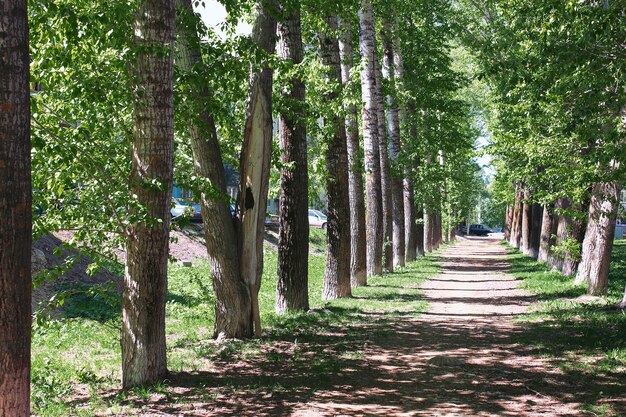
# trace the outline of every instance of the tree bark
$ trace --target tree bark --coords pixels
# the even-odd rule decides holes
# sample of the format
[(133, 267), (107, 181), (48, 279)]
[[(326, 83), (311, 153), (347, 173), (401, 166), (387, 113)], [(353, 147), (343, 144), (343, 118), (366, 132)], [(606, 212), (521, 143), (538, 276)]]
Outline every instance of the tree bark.
[(592, 194), (587, 223), (587, 231), (583, 245), (583, 257), (578, 273), (577, 280), (581, 282), (588, 281), (588, 295), (605, 295), (608, 288), (608, 274), (615, 230), (616, 215), (618, 210), (621, 185), (616, 182), (593, 184)]
[(388, 146), (383, 87), (379, 60), (377, 55), (376, 38), (374, 39), (374, 65), (376, 84), (376, 95), (379, 151), (381, 178), (383, 225), (383, 268), (388, 272), (393, 272), (393, 207), (392, 190), (393, 186), (392, 182)]
[[(299, 310), (304, 311), (309, 310), (308, 284), (309, 225), (308, 220), (308, 180), (307, 145), (304, 108), (305, 102), (305, 85), (302, 79), (294, 77), (289, 80), (288, 93), (285, 93), (287, 102), (293, 104), (279, 117), (279, 141), (282, 152), (281, 158), (285, 168), (281, 168), (281, 184), (279, 206), (278, 268), (276, 310), (279, 313)], [(292, 11), (288, 12), (284, 21), (278, 24), (279, 42), (278, 49), (280, 57), (297, 65), (302, 62), (303, 54), (299, 5)]]
[(533, 203), (531, 206), (531, 211), (530, 232), (528, 254), (531, 258), (537, 259), (539, 254), (541, 239), (543, 207), (537, 203)]
[[(405, 266), (405, 230), (404, 200), (403, 191), (403, 175), (404, 171), (399, 159), (401, 151), (399, 106), (392, 94), (387, 94), (386, 99), (388, 110), (388, 118), (387, 122), (389, 134), (389, 160), (391, 175), (392, 217), (393, 255), (393, 267), (401, 267)], [(387, 19), (383, 19), (383, 30), (382, 34), (383, 44), (383, 77), (395, 87), (398, 78), (402, 76), (402, 61), (398, 42), (394, 43), (392, 39), (393, 32), (390, 24)]]
[(530, 241), (531, 215), (531, 205), (529, 201), (531, 194), (529, 190), (524, 190), (524, 196), (522, 208), (522, 216), (521, 223), (522, 221), (521, 232), (521, 251), (525, 254), (529, 255)]
[[(200, 198), (205, 242), (211, 268), (212, 282), (216, 297), (214, 336), (218, 338), (242, 338), (252, 335), (250, 292), (240, 273), (237, 236), (229, 206), (224, 168), (214, 120), (207, 106), (211, 99), (209, 91), (205, 89), (198, 91), (192, 87), (189, 92), (193, 100), (193, 106), (188, 110), (190, 121), (189, 133), (196, 175), (208, 180), (209, 188), (200, 190)], [(176, 65), (179, 70), (186, 72), (188, 77), (203, 76), (196, 73), (201, 63), (200, 40), (196, 29), (199, 17), (194, 15), (191, 0), (177, 0), (177, 9), (179, 18), (177, 22), (177, 42)], [(216, 198), (215, 189), (221, 194), (221, 198)]]
[(140, 215), (141, 219), (130, 225), (127, 231), (125, 281), (122, 306), (122, 316), (123, 322), (121, 339), (123, 382), (124, 389), (150, 383), (165, 377), (167, 373), (165, 327), (165, 308), (167, 289), (167, 272), (169, 249), (170, 208), (173, 178), (173, 54), (175, 10), (173, 0), (141, 0), (138, 6), (134, 23), (134, 44), (137, 49), (137, 56), (133, 70), (136, 83), (134, 87), (134, 130), (130, 184), (130, 193), (135, 195), (143, 210), (131, 210), (131, 214)]
[[(365, 209), (363, 183), (363, 159), (360, 153), (360, 141), (358, 127), (357, 105), (351, 104), (345, 104), (346, 115), (346, 126), (348, 161), (349, 167), (348, 175), (349, 181), (351, 244), (351, 283), (352, 287), (367, 285), (367, 264), (365, 216)], [(353, 67), (354, 54), (352, 43), (352, 28), (347, 20), (340, 20), (340, 29), (339, 45), (341, 58), (342, 81), (344, 88), (349, 85), (350, 77), (350, 72)]]
[[(562, 222), (561, 216), (556, 213), (556, 210), (563, 208), (563, 200), (558, 198), (554, 206), (555, 212), (553, 216), (550, 234), (549, 251), (548, 255), (547, 264), (554, 269), (560, 270), (561, 266), (561, 261), (558, 254), (554, 251), (553, 247), (558, 244), (559, 240), (558, 236), (559, 232), (559, 226)], [(563, 227), (561, 225), (561, 230)]]
[(424, 248), (424, 252), (429, 253), (433, 251), (434, 244), (433, 240), (434, 218), (434, 214), (429, 209), (425, 207), (423, 211), (423, 226), (424, 234), (423, 232)]
[(540, 245), (537, 260), (543, 262), (547, 262), (551, 245), (552, 238), (551, 238), (553, 223), (554, 221), (552, 212), (554, 207), (545, 205), (543, 207), (541, 228), (540, 237)]
[(377, 92), (375, 70), (374, 64), (376, 59), (375, 46), (375, 35), (371, 0), (362, 0), (359, 12), (360, 28), (360, 51), (362, 59), (365, 60), (361, 73), (362, 98), (363, 104), (362, 111), (366, 185), (366, 228), (367, 260), (367, 276), (381, 275), (382, 271), (383, 225), (379, 139), (378, 135)]
[[(272, 106), (272, 83), (273, 71), (266, 61), (259, 72), (252, 68), (250, 78), (243, 142), (240, 161), (240, 181), (238, 222), (239, 254), (241, 275), (249, 289), (251, 298), (251, 320), (254, 326), (254, 335), (261, 336), (261, 327), (258, 294), (260, 287), (263, 268), (263, 248), (264, 224), (266, 215), (273, 133)], [(275, 17), (278, 12), (278, 3), (274, 0), (260, 1), (256, 3), (256, 18), (253, 27), (252, 39), (259, 48), (270, 54), (275, 51), (277, 22)]]
[(31, 340), (31, 272), (32, 214), (29, 72), (29, 32), (27, 18), (27, 2), (23, 0), (8, 0), (0, 3), (0, 245), (0, 292), (2, 299), (0, 305), (0, 416), (25, 417), (30, 415), (30, 362)]
[[(581, 244), (583, 240), (584, 236), (585, 223), (577, 218), (568, 218), (568, 225), (567, 230), (568, 234), (568, 238)], [(562, 271), (563, 274), (567, 276), (572, 276), (576, 275), (578, 265), (580, 261), (580, 257), (568, 252), (564, 256)], [(581, 211), (584, 209), (578, 204), (574, 207), (577, 211)]]
[(416, 259), (417, 255), (417, 244), (418, 226), (416, 220), (416, 206), (414, 200), (414, 192), (413, 181), (407, 176), (404, 180), (404, 190), (403, 197), (405, 221), (405, 261), (410, 262)]
[(504, 240), (508, 241), (510, 240), (511, 230), (512, 220), (513, 208), (511, 205), (507, 205), (505, 213), (504, 230), (503, 229), (504, 236)]
[(523, 193), (519, 184), (516, 188), (516, 197), (513, 214), (513, 218), (511, 230), (511, 235), (510, 244), (516, 248), (520, 248), (522, 227)]
[[(348, 160), (346, 140), (346, 128), (343, 117), (339, 115), (332, 115), (329, 119), (325, 120), (325, 124), (333, 126), (334, 133), (328, 144), (326, 156), (327, 176), (326, 182), (328, 199), (327, 245), (326, 267), (324, 277), (323, 299), (327, 300), (351, 296), (350, 267), (350, 211), (348, 191)], [(330, 15), (325, 18), (331, 33), (319, 33), (320, 51), (322, 64), (328, 68), (327, 76), (330, 82), (341, 85), (341, 71), (340, 56), (338, 40), (335, 34), (338, 28), (337, 16)], [(339, 99), (339, 95), (334, 92), (326, 93), (325, 101), (332, 102)]]
[[(425, 230), (424, 223), (423, 221), (417, 224), (417, 228), (416, 241), (417, 241), (416, 248), (416, 256), (421, 257), (425, 256), (426, 252), (425, 247)], [(420, 205), (416, 217), (417, 219), (421, 220), (425, 219), (425, 212), (422, 205)]]

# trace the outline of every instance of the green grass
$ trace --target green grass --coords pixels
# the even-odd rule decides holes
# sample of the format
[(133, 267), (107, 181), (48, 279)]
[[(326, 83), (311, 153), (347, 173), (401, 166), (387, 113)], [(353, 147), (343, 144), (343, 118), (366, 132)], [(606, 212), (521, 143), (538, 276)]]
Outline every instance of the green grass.
[[(274, 312), (277, 253), (266, 247), (263, 279), (259, 298), (264, 334), (263, 338), (246, 341), (231, 341), (219, 344), (212, 341), (215, 298), (210, 281), (210, 269), (206, 263), (190, 267), (170, 265), (166, 321), (168, 368), (175, 373), (207, 370), (213, 362), (252, 359), (271, 366), (287, 363), (306, 368), (319, 379), (303, 382), (309, 385), (321, 384), (328, 373), (336, 372), (362, 356), (360, 350), (372, 331), (366, 327), (373, 322), (380, 324), (399, 316), (418, 314), (426, 308), (425, 302), (419, 299), (419, 284), (440, 271), (430, 258), (424, 258), (391, 275), (371, 278), (367, 287), (355, 289), (351, 298), (325, 302), (321, 300), (325, 262), (325, 256), (312, 254), (309, 258), (309, 293), (312, 311), (305, 313), (278, 315)], [(76, 286), (65, 288), (66, 298), (59, 317), (36, 327), (33, 336), (33, 384), (32, 388), (33, 410), (39, 416), (93, 415), (99, 412), (129, 415), (155, 392), (170, 395), (165, 385), (135, 389), (128, 393), (118, 391), (121, 378), (121, 361), (119, 343), (121, 316), (120, 298), (110, 287), (92, 288)], [(276, 385), (276, 381), (260, 377), (245, 389), (267, 389), (280, 391), (288, 388)], [(267, 349), (286, 341), (294, 345), (294, 353), (289, 355)], [(326, 232), (312, 230), (311, 237), (312, 244), (322, 251)], [(342, 340), (333, 340), (330, 354), (328, 334), (342, 333)], [(185, 397), (174, 396), (167, 401), (188, 401)], [(316, 352), (313, 361), (306, 352)], [(79, 393), (83, 399), (74, 402)], [(239, 382), (226, 382), (234, 387)]]
[[(535, 295), (539, 302), (535, 307), (532, 314), (521, 319), (524, 330), (519, 336), (520, 343), (533, 347), (546, 356), (553, 358), (572, 379), (592, 383), (606, 382), (602, 396), (586, 398), (584, 408), (598, 415), (615, 415), (609, 406), (599, 401), (623, 396), (623, 382), (626, 376), (626, 314), (613, 306), (621, 300), (626, 282), (626, 241), (615, 241), (610, 269), (609, 278), (610, 282), (608, 296), (596, 299), (578, 298), (586, 293), (586, 286), (574, 285), (572, 277), (566, 277), (533, 260), (513, 249), (510, 250), (511, 273), (522, 282), (522, 287)], [(616, 384), (612, 381), (622, 381)]]

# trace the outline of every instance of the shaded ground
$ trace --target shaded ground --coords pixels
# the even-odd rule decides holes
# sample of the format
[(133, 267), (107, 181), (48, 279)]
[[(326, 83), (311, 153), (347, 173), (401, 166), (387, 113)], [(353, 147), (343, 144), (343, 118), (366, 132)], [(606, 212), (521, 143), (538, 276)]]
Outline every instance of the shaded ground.
[[(598, 415), (581, 409), (581, 404), (600, 404), (606, 396), (614, 398), (606, 415), (626, 415), (624, 397), (616, 394), (623, 391), (622, 382), (610, 375), (592, 378), (576, 370), (562, 371), (522, 341), (529, 338), (527, 327), (514, 320), (528, 314), (529, 306), (536, 300), (516, 287), (518, 283), (507, 273), (506, 250), (495, 239), (471, 238), (462, 240), (444, 251), (441, 259), (442, 273), (420, 286), (431, 308), (418, 316), (408, 313), (360, 313), (361, 321), (327, 326), (319, 322), (324, 315), (311, 315), (311, 322), (303, 326), (323, 326), (324, 333), (308, 334), (305, 330), (289, 333), (271, 332), (267, 338), (257, 344), (260, 354), (247, 356), (241, 346), (225, 345), (212, 352), (210, 368), (195, 372), (173, 374), (167, 386), (149, 394), (144, 399), (132, 398), (133, 407), (114, 415), (167, 416), (265, 416), (529, 416), (557, 416)], [(409, 302), (416, 296), (399, 292), (387, 299), (399, 302)], [(327, 314), (345, 315), (341, 308), (335, 308)], [(216, 345), (206, 345), (207, 352)]]

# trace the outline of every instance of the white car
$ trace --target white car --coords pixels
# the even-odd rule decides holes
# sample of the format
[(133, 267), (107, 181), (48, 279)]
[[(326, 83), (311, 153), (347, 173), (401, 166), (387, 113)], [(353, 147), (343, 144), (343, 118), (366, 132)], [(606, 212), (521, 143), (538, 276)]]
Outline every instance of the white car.
[(322, 229), (326, 229), (327, 223), (327, 217), (325, 214), (318, 210), (313, 209), (309, 209), (308, 212), (309, 225), (312, 227), (317, 227)]

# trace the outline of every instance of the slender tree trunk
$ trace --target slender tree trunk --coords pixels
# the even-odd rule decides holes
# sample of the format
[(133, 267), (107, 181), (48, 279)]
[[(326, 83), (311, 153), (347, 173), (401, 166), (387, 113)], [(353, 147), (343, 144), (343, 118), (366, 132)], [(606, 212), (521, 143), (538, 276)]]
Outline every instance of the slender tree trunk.
[[(417, 241), (416, 248), (416, 256), (421, 257), (425, 256), (426, 252), (425, 247), (425, 230), (424, 223), (423, 221), (417, 224), (417, 228), (416, 241)], [(417, 212), (416, 218), (420, 220), (425, 219), (425, 212), (421, 203)]]
[(525, 254), (529, 255), (530, 241), (531, 215), (531, 204), (529, 201), (531, 195), (529, 190), (524, 190), (524, 200), (522, 208), (522, 216), (521, 239), (521, 251)]
[(579, 268), (577, 280), (581, 282), (588, 281), (588, 293), (592, 295), (605, 295), (608, 287), (608, 274), (615, 230), (616, 217), (619, 204), (621, 185), (615, 182), (597, 184), (593, 186), (587, 225), (587, 231), (583, 245), (583, 259)]
[(504, 235), (504, 240), (509, 241), (510, 239), (512, 222), (513, 208), (511, 205), (507, 205), (505, 213), (504, 230), (503, 229)]
[[(399, 160), (401, 151), (399, 106), (392, 94), (387, 94), (386, 99), (388, 107), (388, 119), (387, 123), (389, 134), (389, 161), (391, 173), (392, 218), (393, 254), (393, 267), (401, 267), (405, 266), (405, 224), (403, 190), (403, 175), (404, 171)], [(400, 51), (395, 49), (392, 40), (392, 29), (387, 19), (383, 19), (383, 77), (395, 87), (397, 80), (402, 74), (396, 66), (396, 62), (402, 63)]]
[(434, 219), (434, 214), (428, 208), (424, 207), (423, 214), (423, 227), (424, 231), (423, 235), (424, 245), (424, 252), (429, 253), (433, 251), (434, 244), (433, 239), (433, 233), (434, 225), (433, 227)]
[(542, 219), (540, 237), (540, 245), (537, 260), (543, 262), (548, 262), (549, 253), (551, 242), (551, 237), (553, 221), (553, 217), (552, 213), (553, 209), (553, 206), (549, 206), (545, 205), (547, 206), (543, 206)]
[(513, 221), (510, 244), (516, 248), (520, 248), (521, 242), (522, 226), (523, 194), (520, 190), (521, 187), (518, 184), (518, 190), (516, 194), (516, 198), (513, 216)]
[[(348, 160), (346, 140), (346, 128), (343, 117), (339, 115), (332, 115), (325, 123), (334, 127), (334, 135), (329, 141), (326, 154), (328, 209), (327, 238), (327, 252), (322, 299), (327, 300), (351, 296), (350, 269), (350, 211), (348, 189)], [(321, 62), (328, 68), (327, 77), (331, 83), (341, 84), (341, 70), (339, 46), (336, 34), (338, 27), (337, 16), (329, 15), (326, 20), (331, 33), (319, 33)], [(335, 92), (326, 94), (325, 101), (332, 102), (340, 98)]]
[[(351, 241), (351, 284), (354, 287), (367, 285), (367, 264), (365, 216), (365, 203), (363, 185), (363, 159), (360, 153), (360, 141), (358, 127), (357, 105), (347, 104), (345, 108), (347, 116), (345, 121), (346, 125), (347, 145), (349, 170), (348, 174), (349, 182)], [(342, 82), (345, 87), (349, 85), (350, 79), (350, 72), (353, 66), (352, 28), (347, 20), (340, 20), (341, 29), (339, 43), (341, 58)]]
[(559, 226), (562, 220), (560, 215), (557, 214), (557, 210), (563, 208), (563, 199), (557, 199), (554, 207), (555, 211), (552, 218), (552, 222), (550, 234), (549, 249), (547, 264), (554, 269), (560, 269), (560, 260), (559, 255), (554, 251), (554, 247), (558, 244), (559, 240), (558, 238), (559, 230)]
[(406, 262), (410, 262), (416, 259), (417, 253), (417, 236), (416, 207), (414, 201), (414, 194), (413, 181), (407, 177), (404, 181), (404, 190), (403, 197), (404, 203), (405, 225), (405, 258)]
[[(263, 248), (264, 224), (266, 215), (273, 133), (272, 106), (273, 69), (265, 62), (260, 72), (251, 71), (243, 142), (240, 161), (240, 182), (238, 224), (239, 228), (239, 253), (241, 276), (248, 286), (251, 297), (251, 320), (254, 325), (254, 334), (260, 337), (261, 327), (258, 294), (260, 287), (263, 268)], [(275, 51), (276, 39), (278, 4), (275, 0), (260, 1), (256, 2), (256, 16), (252, 36), (254, 43), (261, 49), (270, 54)]]
[(367, 276), (380, 275), (382, 271), (383, 225), (379, 139), (378, 134), (377, 93), (375, 70), (374, 64), (376, 59), (374, 26), (371, 0), (362, 0), (359, 12), (360, 26), (360, 52), (365, 62), (362, 67), (361, 75), (362, 97), (363, 104), (362, 111), (365, 164), (366, 188), (366, 216)]
[(6, 0), (0, 4), (0, 294), (2, 298), (0, 304), (0, 416), (25, 417), (30, 415), (30, 362), (31, 340), (31, 251), (32, 235), (31, 212), (32, 208), (29, 79), (29, 32), (27, 18), (27, 2), (23, 0)]
[[(189, 95), (194, 98), (192, 107), (184, 110), (189, 111), (190, 127), (190, 137), (196, 175), (207, 179), (210, 186), (207, 190), (201, 190), (200, 197), (205, 241), (211, 267), (212, 282), (216, 297), (215, 314), (215, 338), (242, 338), (252, 335), (250, 291), (240, 274), (237, 238), (229, 207), (224, 168), (216, 131), (214, 120), (207, 107), (210, 100), (210, 92), (206, 90), (197, 91), (192, 83)], [(199, 66), (201, 62), (200, 40), (196, 29), (199, 17), (194, 15), (191, 0), (177, 0), (178, 17), (177, 28), (177, 45), (176, 64), (178, 69), (185, 72), (202, 71)], [(215, 190), (219, 191), (223, 198), (215, 198)], [(189, 77), (202, 76), (202, 74), (192, 73)], [(199, 119), (193, 119), (196, 114)]]
[(393, 188), (389, 158), (387, 131), (381, 70), (377, 54), (376, 40), (375, 38), (374, 56), (375, 54), (374, 66), (376, 82), (376, 93), (377, 115), (379, 147), (379, 151), (381, 178), (383, 225), (384, 236), (383, 241), (383, 268), (388, 272), (393, 272), (393, 202), (392, 197), (393, 193), (392, 188)]
[(541, 240), (541, 232), (543, 209), (541, 205), (537, 203), (533, 203), (531, 206), (531, 212), (530, 231), (529, 244), (528, 255), (536, 260), (538, 258)]
[(136, 80), (134, 102), (134, 132), (130, 183), (131, 193), (146, 212), (139, 214), (148, 217), (129, 226), (126, 245), (127, 256), (122, 311), (123, 322), (121, 342), (122, 356), (123, 386), (127, 388), (154, 382), (166, 376), (165, 308), (167, 289), (167, 276), (171, 195), (173, 179), (173, 55), (175, 10), (173, 0), (141, 0), (138, 5), (134, 25), (134, 43), (138, 52), (133, 72)]
[[(294, 104), (287, 111), (280, 115), (279, 124), (279, 139), (282, 152), (281, 158), (286, 168), (281, 168), (281, 185), (279, 205), (279, 217), (278, 266), (276, 311), (280, 313), (299, 310), (305, 311), (309, 309), (308, 284), (308, 254), (309, 248), (307, 144), (304, 109), (305, 101), (305, 86), (303, 80), (297, 77), (289, 79), (287, 101)], [(285, 20), (277, 25), (280, 38), (278, 49), (280, 57), (299, 65), (303, 58), (303, 51), (299, 5), (292, 11), (287, 13)]]

